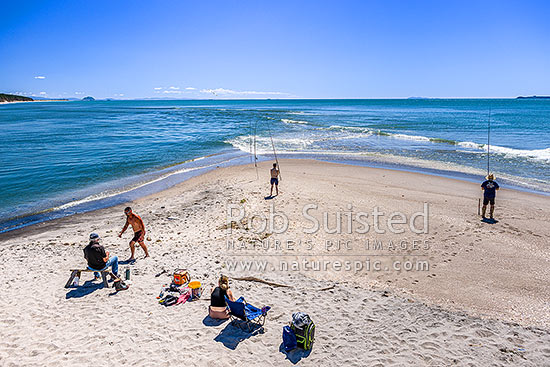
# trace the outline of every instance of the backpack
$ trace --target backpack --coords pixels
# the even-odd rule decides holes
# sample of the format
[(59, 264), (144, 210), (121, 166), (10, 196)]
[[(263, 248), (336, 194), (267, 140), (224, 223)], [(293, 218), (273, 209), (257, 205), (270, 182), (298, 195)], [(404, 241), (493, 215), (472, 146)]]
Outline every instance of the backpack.
[(289, 352), (297, 347), (297, 341), (296, 336), (294, 332), (291, 328), (290, 326), (284, 326), (282, 335), (283, 341), (283, 345), (286, 352)]
[(299, 311), (298, 313), (293, 314), (293, 320), (291, 324), (291, 329), (293, 330), (296, 337), (298, 347), (307, 350), (311, 349), (314, 342), (315, 330), (315, 325), (308, 315)]

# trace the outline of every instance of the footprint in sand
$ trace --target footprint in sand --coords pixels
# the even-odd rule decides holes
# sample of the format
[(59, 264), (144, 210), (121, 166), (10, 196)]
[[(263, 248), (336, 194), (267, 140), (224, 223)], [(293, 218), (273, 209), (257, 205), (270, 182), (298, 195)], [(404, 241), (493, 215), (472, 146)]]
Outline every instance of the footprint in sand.
[(476, 330), (475, 334), (480, 337), (484, 337), (485, 338), (494, 336), (496, 335), (492, 332), (488, 330), (484, 330), (482, 329), (480, 330)]
[(436, 343), (428, 341), (426, 341), (420, 345), (422, 348), (436, 351), (440, 349), (440, 345)]

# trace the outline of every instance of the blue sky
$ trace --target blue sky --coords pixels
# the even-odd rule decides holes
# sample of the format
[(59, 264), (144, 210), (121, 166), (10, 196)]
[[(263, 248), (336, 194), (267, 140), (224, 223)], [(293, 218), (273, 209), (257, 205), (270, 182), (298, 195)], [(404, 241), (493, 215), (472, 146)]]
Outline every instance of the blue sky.
[(3, 1), (0, 16), (0, 92), (57, 97), (140, 98), (144, 97), (205, 98), (403, 98), (411, 96), (444, 97), (511, 97), (519, 95), (550, 94), (550, 2), (540, 1), (198, 1)]

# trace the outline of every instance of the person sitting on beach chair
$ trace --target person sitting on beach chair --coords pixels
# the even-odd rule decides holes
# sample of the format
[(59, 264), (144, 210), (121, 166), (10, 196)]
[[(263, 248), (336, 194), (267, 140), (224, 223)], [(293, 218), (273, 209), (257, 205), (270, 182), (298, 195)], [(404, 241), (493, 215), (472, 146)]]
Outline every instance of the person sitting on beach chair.
[(99, 235), (96, 233), (91, 233), (89, 237), (90, 241), (88, 245), (84, 249), (84, 258), (87, 260), (89, 269), (99, 271), (94, 273), (96, 280), (102, 278), (99, 272), (110, 267), (112, 268), (112, 274), (116, 277), (118, 277), (118, 256), (109, 257), (109, 252), (106, 252), (104, 247), (99, 243), (100, 239)]
[(221, 275), (218, 282), (218, 286), (213, 289), (211, 293), (211, 304), (209, 307), (209, 316), (214, 319), (229, 319), (229, 311), (227, 307), (226, 296), (229, 300), (233, 301), (235, 300), (234, 296), (232, 292), (229, 288), (228, 276)]
[(278, 191), (279, 175), (279, 171), (277, 168), (277, 163), (273, 163), (273, 167), (270, 172), (271, 173), (271, 177), (270, 184), (271, 182), (270, 198), (272, 195), (273, 187), (275, 184), (276, 191), (276, 195), (280, 194), (279, 193)]
[(500, 188), (497, 182), (494, 181), (494, 175), (491, 173), (487, 175), (486, 180), (482, 183), (481, 188), (484, 192), (484, 196), (482, 210), (482, 218), (486, 220), (486, 212), (487, 204), (490, 204), (490, 219), (493, 219), (496, 191)]

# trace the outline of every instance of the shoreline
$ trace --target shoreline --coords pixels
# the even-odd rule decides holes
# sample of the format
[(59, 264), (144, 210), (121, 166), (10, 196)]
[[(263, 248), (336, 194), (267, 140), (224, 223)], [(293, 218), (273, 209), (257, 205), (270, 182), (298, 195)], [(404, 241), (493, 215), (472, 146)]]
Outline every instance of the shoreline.
[[(203, 174), (216, 167), (247, 165), (250, 158), (246, 152), (233, 148), (164, 167), (156, 171), (131, 177), (120, 179), (122, 181), (136, 181), (129, 187), (122, 187), (114, 189), (114, 193), (97, 199), (103, 192), (94, 193), (76, 200), (58, 204), (54, 207), (44, 208), (32, 213), (18, 215), (0, 222), (4, 227), (0, 229), (0, 235), (25, 227), (73, 215), (110, 207), (166, 190), (181, 183), (197, 174)], [(360, 167), (373, 168), (420, 174), (428, 176), (449, 178), (448, 179), (471, 183), (482, 182), (483, 178), (475, 174), (451, 170), (446, 170), (390, 161), (362, 160), (354, 160), (349, 157), (342, 156), (340, 160), (325, 156), (315, 156), (311, 157), (306, 154), (301, 155), (284, 153), (279, 156), (286, 160), (309, 160)], [(497, 177), (497, 181), (503, 181), (507, 190), (513, 190), (546, 197), (550, 196), (550, 192), (520, 186)], [(206, 166), (187, 168), (187, 164), (193, 164), (199, 161), (206, 161)], [(273, 159), (265, 155), (258, 155), (258, 162), (269, 161)], [(80, 211), (63, 213), (71, 208), (84, 206)], [(178, 180), (175, 176), (179, 176), (183, 173), (197, 170), (197, 173), (185, 174)], [(151, 177), (141, 182), (139, 177)], [(216, 161), (219, 156), (222, 161)]]

